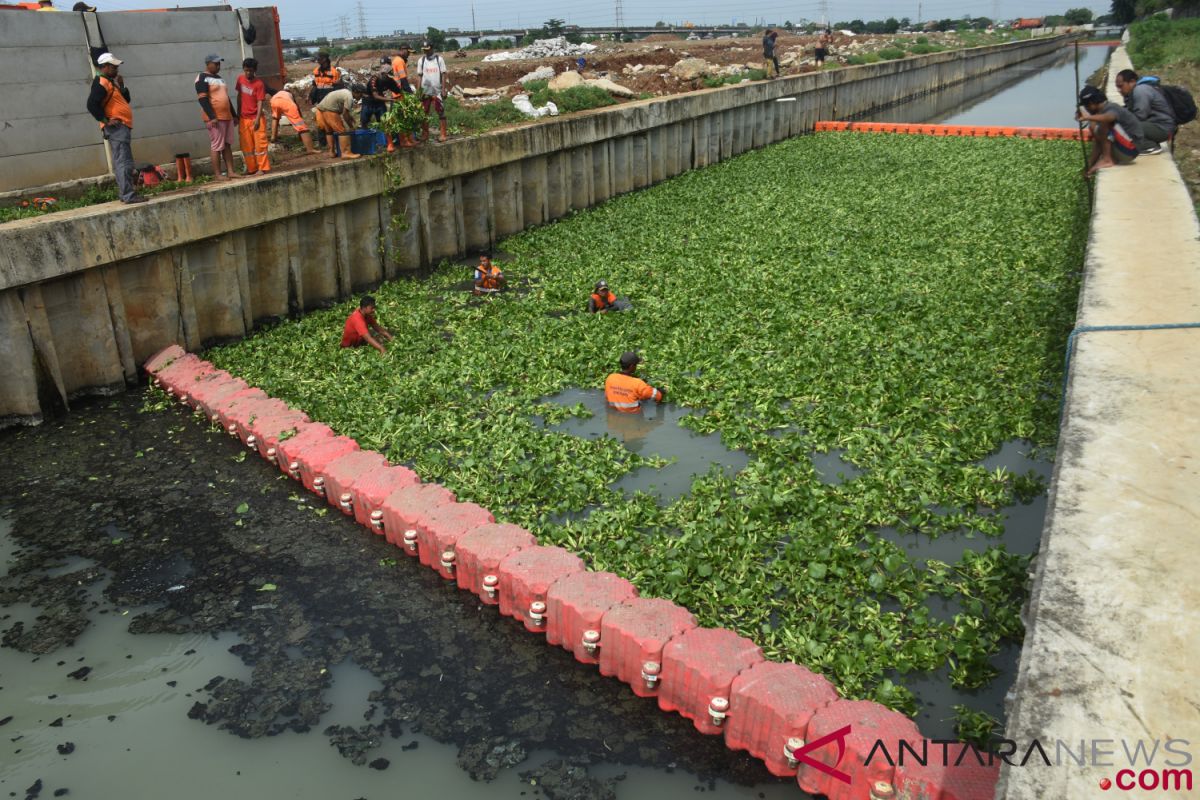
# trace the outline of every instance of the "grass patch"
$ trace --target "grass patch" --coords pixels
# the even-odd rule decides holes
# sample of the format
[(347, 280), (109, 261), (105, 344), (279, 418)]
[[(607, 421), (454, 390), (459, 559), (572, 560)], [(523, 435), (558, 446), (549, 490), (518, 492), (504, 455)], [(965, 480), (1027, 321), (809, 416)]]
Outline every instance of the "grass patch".
[[(1020, 640), (1029, 560), (998, 545), (949, 563), (915, 561), (876, 531), (886, 526), (934, 537), (964, 530), (985, 538), (1002, 532), (1004, 508), (1040, 489), (1034, 479), (979, 467), (979, 460), (1013, 438), (1055, 445), (1063, 350), (1073, 320), (1087, 229), (1087, 200), (1072, 142), (825, 134), (798, 138), (687, 174), (505, 240), (507, 276), (526, 290), (482, 302), (459, 289), (471, 268), (445, 263), (427, 279), (392, 282), (377, 290), (381, 320), (398, 336), (388, 355), (337, 348), (349, 301), (208, 353), (212, 361), (290, 403), (496, 514), (635, 582), (645, 595), (670, 598), (691, 608), (705, 625), (729, 626), (753, 638), (773, 657), (799, 661), (831, 677), (843, 693), (914, 711), (912, 694), (885, 676), (947, 667), (955, 686), (987, 684), (1002, 640)], [(537, 427), (531, 415), (557, 420), (582, 411), (549, 406), (540, 399), (572, 386), (600, 388), (622, 350), (642, 350), (648, 380), (669, 386), (671, 402), (697, 411), (684, 424), (750, 453), (751, 464), (731, 478), (716, 470), (694, 480), (689, 494), (663, 507), (650, 495), (623, 496), (608, 486), (630, 470), (662, 463), (611, 438), (582, 439)], [(582, 313), (587, 292), (603, 276), (636, 310), (603, 318)], [(820, 481), (809, 455), (839, 449), (863, 474), (838, 486)], [(963, 611), (948, 621), (931, 616), (927, 600), (956, 597)], [(589, 508), (590, 515), (565, 525), (553, 518)], [(962, 718), (981, 730), (986, 722), (963, 711)]]
[(896, 47), (889, 47), (881, 49), (878, 53), (879, 57), (884, 60), (897, 60), (905, 57), (905, 51)]
[[(476, 134), (507, 125), (528, 121), (527, 117), (515, 108), (510, 99), (504, 98), (489, 103), (467, 105), (453, 96), (446, 99), (446, 115), (449, 129), (456, 134)], [(582, 85), (559, 91), (550, 90), (546, 80), (537, 80), (526, 83), (524, 89), (535, 107), (542, 107), (548, 102), (553, 101), (561, 114), (614, 105), (618, 102), (605, 91), (597, 87)]]
[(766, 80), (767, 74), (765, 70), (756, 68), (735, 74), (718, 76), (707, 76), (702, 79), (703, 85), (707, 88), (714, 88), (726, 85), (735, 85), (747, 80), (754, 81)]
[(1150, 19), (1135, 23), (1130, 26), (1129, 52), (1131, 59), (1140, 69), (1157, 68), (1178, 64), (1200, 64), (1200, 18), (1183, 19), (1172, 21), (1162, 16), (1156, 16)]
[[(95, 186), (91, 187), (79, 198), (61, 200), (48, 210), (41, 210), (33, 207), (25, 208), (14, 206), (0, 209), (0, 223), (29, 218), (119, 200), (118, 188), (114, 185), (105, 187)], [(184, 183), (173, 181), (165, 181), (153, 187), (139, 189), (139, 193), (149, 197), (180, 188), (206, 183), (211, 180), (211, 176), (203, 175), (196, 177), (192, 183)]]

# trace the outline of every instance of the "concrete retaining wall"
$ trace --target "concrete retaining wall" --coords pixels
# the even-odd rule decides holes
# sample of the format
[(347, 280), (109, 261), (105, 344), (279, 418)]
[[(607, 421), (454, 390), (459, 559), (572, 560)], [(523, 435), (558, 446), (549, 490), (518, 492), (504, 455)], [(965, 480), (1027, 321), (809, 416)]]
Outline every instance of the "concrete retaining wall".
[(134, 113), (133, 152), (138, 162), (173, 163), (175, 153), (190, 152), (196, 159), (208, 156), (209, 144), (193, 88), (196, 74), (204, 69), (204, 58), (214, 51), (228, 60), (223, 73), (231, 87), (244, 57), (259, 57), (263, 77), (280, 72), (273, 8), (241, 9), (243, 23), (256, 26), (256, 45), (245, 45), (236, 11), (204, 11), (68, 13), (7, 12), (0, 15), (0, 52), (9, 68), (0, 73), (0, 106), (6, 109), (7, 124), (0, 128), (0, 193), (85, 177), (100, 176), (110, 172), (108, 153), (97, 124), (85, 108), (93, 76), (91, 49), (109, 49), (125, 62), (120, 68), (131, 94)]
[[(1004, 765), (997, 798), (1012, 800), (1167, 797), (1195, 797), (1195, 756), (1200, 735), (1200, 702), (1194, 680), (1200, 659), (1200, 552), (1196, 537), (1200, 508), (1200, 228), (1189, 192), (1171, 156), (1166, 153), (1099, 173), (1054, 475), (1027, 616), (1027, 631), (1009, 707), (1006, 733), (1022, 756), (1036, 740), (1057, 763), (1046, 767), (1036, 755), (1024, 766)], [(1108, 97), (1117, 97), (1115, 74), (1131, 65), (1123, 47), (1110, 59)], [(1060, 755), (1059, 740), (1077, 756)]]
[(378, 158), (331, 164), (231, 185), (200, 187), (140, 206), (107, 204), (0, 225), (0, 352), (8, 373), (0, 391), (0, 419), (35, 419), (80, 391), (118, 389), (136, 379), (136, 365), (172, 342), (193, 350), (213, 341), (245, 336), (258, 321), (333, 303), (380, 281), (493, 245), (500, 238), (665, 179), (811, 130), (819, 119), (843, 119), (1050, 52), (1061, 45), (1060, 40), (1038, 40), (959, 51), (636, 102)]

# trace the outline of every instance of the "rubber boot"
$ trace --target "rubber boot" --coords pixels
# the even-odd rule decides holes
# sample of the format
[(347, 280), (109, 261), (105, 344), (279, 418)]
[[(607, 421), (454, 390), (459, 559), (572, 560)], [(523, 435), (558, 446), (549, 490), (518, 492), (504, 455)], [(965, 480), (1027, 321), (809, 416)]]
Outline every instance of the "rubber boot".
[(391, 135), (387, 135), (387, 143), (386, 152), (391, 153), (396, 150), (395, 141), (395, 137)]
[(400, 135), (400, 145), (404, 148), (409, 148), (416, 147), (416, 144), (411, 133), (406, 133)]
[(300, 138), (308, 154), (313, 154), (319, 152), (314, 146), (310, 132), (305, 131), (300, 133)]
[(442, 118), (439, 122), (440, 133), (439, 134), (439, 142), (445, 142), (447, 139), (447, 122)]
[(351, 136), (348, 134), (339, 134), (338, 138), (340, 143), (341, 153), (341, 158), (347, 160), (360, 158), (361, 154), (356, 154), (351, 151)]
[(336, 146), (337, 140), (337, 135), (328, 132), (325, 137), (328, 143), (329, 149), (329, 156), (332, 158), (336, 158), (338, 154)]

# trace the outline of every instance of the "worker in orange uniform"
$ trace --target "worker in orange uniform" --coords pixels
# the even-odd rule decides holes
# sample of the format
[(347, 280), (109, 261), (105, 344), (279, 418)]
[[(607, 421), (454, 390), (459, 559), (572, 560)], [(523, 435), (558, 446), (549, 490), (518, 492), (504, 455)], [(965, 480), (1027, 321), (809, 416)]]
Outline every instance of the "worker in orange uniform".
[[(402, 93), (413, 94), (414, 90), (407, 77), (407, 64), (411, 51), (407, 44), (401, 44), (391, 62), (393, 79), (398, 85)], [(403, 147), (415, 147), (417, 144), (410, 133), (397, 134), (398, 143)]]
[(235, 168), (232, 150), (232, 142), (235, 129), (231, 103), (225, 82), (219, 74), (223, 58), (216, 54), (209, 54), (205, 60), (205, 71), (198, 74), (194, 86), (205, 124), (209, 134), (212, 159), (213, 181), (219, 181), (227, 179), (222, 174), (222, 158), (224, 158), (229, 178), (238, 177)]
[(588, 302), (588, 313), (606, 313), (612, 311), (623, 311), (632, 307), (626, 298), (618, 298), (610, 289), (605, 280), (600, 280), (596, 284)]
[(636, 369), (641, 360), (635, 352), (624, 352), (620, 358), (620, 372), (609, 375), (605, 382), (605, 397), (609, 407), (621, 412), (634, 413), (641, 411), (641, 401), (652, 400), (658, 403), (664, 402), (666, 390), (653, 387), (635, 375)]
[(270, 105), (273, 123), (270, 141), (275, 143), (278, 138), (280, 118), (286, 116), (292, 127), (299, 135), (307, 153), (312, 154), (319, 152), (314, 146), (311, 135), (300, 111), (291, 93), (285, 90), (276, 91), (271, 97)]
[(499, 293), (506, 283), (504, 275), (498, 266), (494, 265), (489, 257), (481, 254), (478, 267), (474, 270), (474, 287), (473, 294), (477, 295)]
[(146, 198), (135, 193), (134, 162), (131, 150), (131, 134), (133, 118), (130, 102), (130, 93), (119, 73), (119, 67), (124, 62), (106, 51), (97, 60), (99, 75), (94, 79), (87, 102), (87, 109), (100, 124), (104, 139), (108, 141), (120, 200), (126, 204), (146, 202)]
[(384, 346), (369, 333), (372, 329), (383, 339), (390, 342), (394, 337), (375, 319), (376, 301), (372, 296), (366, 295), (361, 298), (359, 308), (350, 314), (344, 325), (343, 335), (340, 346), (344, 348), (360, 346), (365, 343), (373, 347), (382, 354), (386, 353)]
[(265, 82), (255, 74), (259, 64), (255, 58), (245, 58), (242, 64), (243, 74), (235, 81), (235, 91), (239, 113), (239, 134), (240, 146), (245, 163), (247, 176), (271, 171), (268, 153), (266, 102), (267, 92)]
[[(309, 96), (310, 105), (314, 107), (320, 103), (325, 97), (335, 89), (343, 87), (343, 80), (339, 69), (331, 65), (329, 52), (319, 52), (317, 58), (317, 65), (313, 70), (313, 81)], [(316, 122), (319, 133), (325, 134), (319, 115)], [(323, 138), (320, 145), (324, 146)]]
[(356, 159), (362, 157), (358, 154), (352, 153), (350, 131), (354, 129), (354, 122), (352, 115), (354, 104), (365, 93), (361, 86), (355, 85), (351, 88), (340, 88), (326, 95), (314, 109), (319, 125), (329, 136), (329, 156), (336, 157), (335, 145), (340, 142), (341, 159)]

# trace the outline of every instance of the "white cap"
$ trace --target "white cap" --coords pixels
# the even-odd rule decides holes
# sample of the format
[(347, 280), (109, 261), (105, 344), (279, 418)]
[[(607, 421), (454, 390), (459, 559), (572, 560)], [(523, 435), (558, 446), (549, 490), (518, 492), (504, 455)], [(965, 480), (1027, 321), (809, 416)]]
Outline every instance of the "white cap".
[(112, 64), (118, 66), (123, 65), (123, 61), (117, 58), (111, 53), (106, 52), (100, 55), (97, 60), (97, 64), (100, 65)]

